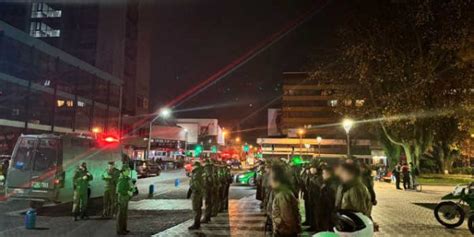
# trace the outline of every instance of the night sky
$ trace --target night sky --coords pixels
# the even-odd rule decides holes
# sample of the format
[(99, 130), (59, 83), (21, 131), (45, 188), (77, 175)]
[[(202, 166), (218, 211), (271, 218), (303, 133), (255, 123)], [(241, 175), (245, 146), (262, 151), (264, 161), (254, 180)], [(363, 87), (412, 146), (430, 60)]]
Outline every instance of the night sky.
[[(154, 9), (155, 14), (153, 35), (152, 77), (150, 98), (152, 106), (156, 109), (211, 75), (254, 46), (269, 35), (275, 32), (309, 8), (315, 1), (295, 0), (247, 0), (233, 1), (211, 0), (166, 0), (155, 2)], [(237, 129), (240, 120), (257, 110), (261, 111), (239, 125), (241, 130), (266, 126), (267, 112), (262, 106), (281, 95), (281, 81), (283, 72), (305, 70), (315, 60), (331, 53), (331, 45), (334, 40), (336, 25), (341, 23), (345, 12), (340, 1), (332, 1), (321, 12), (288, 36), (230, 75), (190, 100), (176, 108), (177, 111), (210, 106), (219, 106), (212, 108), (176, 113), (176, 117), (218, 118), (224, 127)], [(265, 128), (240, 134), (246, 139), (253, 141), (255, 137), (267, 135)], [(279, 106), (277, 99), (273, 106)]]

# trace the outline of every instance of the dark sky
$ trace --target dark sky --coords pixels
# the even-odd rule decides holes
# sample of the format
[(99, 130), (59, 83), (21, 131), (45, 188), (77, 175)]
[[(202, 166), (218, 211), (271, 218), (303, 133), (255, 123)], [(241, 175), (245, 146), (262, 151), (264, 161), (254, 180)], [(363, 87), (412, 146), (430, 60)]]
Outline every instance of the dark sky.
[[(294, 19), (314, 4), (315, 0), (245, 0), (233, 1), (211, 0), (164, 0), (155, 2), (154, 11), (155, 15), (154, 24), (151, 95), (151, 102), (154, 109), (159, 107), (208, 77), (257, 44), (266, 37), (282, 28), (285, 24)], [(281, 94), (281, 80), (283, 72), (304, 70), (310, 63), (315, 51), (320, 53), (325, 51), (320, 49), (330, 45), (335, 33), (334, 29), (345, 13), (339, 1), (332, 1), (329, 5), (308, 22), (232, 74), (220, 81), (197, 96), (176, 108), (177, 111), (209, 106), (220, 106), (212, 108), (176, 113), (175, 117), (191, 117), (218, 118), (224, 127), (236, 127), (240, 120), (260, 108), (261, 112), (242, 123), (240, 129), (246, 129), (266, 126), (266, 108), (261, 107)], [(267, 130), (263, 129), (248, 133), (242, 133), (243, 137), (253, 140), (257, 136), (265, 136)]]

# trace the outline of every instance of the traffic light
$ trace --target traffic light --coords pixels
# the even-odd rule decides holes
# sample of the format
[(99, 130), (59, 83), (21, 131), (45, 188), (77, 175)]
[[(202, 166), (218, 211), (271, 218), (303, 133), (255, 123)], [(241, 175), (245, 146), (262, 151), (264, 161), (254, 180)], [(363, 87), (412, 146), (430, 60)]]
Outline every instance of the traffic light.
[(217, 147), (218, 146), (215, 145), (211, 146), (211, 153), (217, 153)]
[(249, 152), (249, 148), (250, 149), (248, 144), (246, 143), (243, 147), (243, 151), (245, 152)]
[(202, 145), (196, 145), (196, 146), (194, 150), (194, 155), (195, 157), (199, 157), (203, 150), (203, 149)]

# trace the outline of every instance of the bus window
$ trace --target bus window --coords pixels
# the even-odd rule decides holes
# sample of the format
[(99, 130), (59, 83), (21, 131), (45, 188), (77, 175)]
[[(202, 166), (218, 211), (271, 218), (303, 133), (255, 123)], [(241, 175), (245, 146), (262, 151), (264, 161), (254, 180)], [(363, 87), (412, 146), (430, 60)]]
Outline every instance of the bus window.
[(28, 139), (22, 138), (12, 158), (12, 163), (14, 168), (22, 170), (30, 170), (31, 168), (31, 161), (34, 151), (35, 145), (37, 141), (36, 139)]
[(57, 162), (58, 147), (58, 140), (54, 139), (40, 139), (39, 146), (35, 154), (33, 169), (33, 170), (38, 171), (42, 171), (47, 170), (55, 166)]

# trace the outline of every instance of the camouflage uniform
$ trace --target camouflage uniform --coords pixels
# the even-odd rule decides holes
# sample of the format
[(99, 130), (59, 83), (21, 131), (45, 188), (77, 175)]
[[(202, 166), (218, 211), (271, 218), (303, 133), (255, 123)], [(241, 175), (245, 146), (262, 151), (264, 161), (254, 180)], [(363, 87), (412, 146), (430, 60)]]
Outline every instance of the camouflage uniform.
[(205, 165), (203, 171), (203, 175), (204, 191), (203, 195), (205, 202), (205, 211), (203, 220), (200, 222), (205, 223), (206, 223), (210, 221), (212, 210), (213, 195), (212, 195), (214, 188), (214, 184), (213, 167), (212, 163), (208, 160)]
[(275, 196), (272, 205), (272, 216), (273, 236), (296, 236), (301, 231), (300, 222), (300, 218), (298, 206), (298, 201), (293, 194), (293, 190), (284, 185), (275, 190)]
[(222, 185), (219, 178), (219, 166), (215, 165), (213, 167), (213, 179), (214, 183), (213, 187), (212, 196), (213, 201), (212, 206), (212, 212), (211, 216), (214, 217), (218, 215), (219, 209), (221, 205), (222, 200), (220, 198), (221, 191)]
[(122, 169), (120, 176), (117, 183), (117, 199), (118, 203), (117, 222), (116, 229), (117, 227), (117, 234), (121, 235), (126, 234), (130, 231), (127, 230), (128, 207), (128, 203), (133, 194), (134, 186), (132, 182), (130, 171), (127, 167)]
[(199, 229), (200, 227), (200, 220), (202, 213), (203, 190), (203, 184), (204, 186), (203, 177), (203, 169), (199, 162), (195, 162), (194, 169), (193, 167), (190, 183), (190, 187), (188, 193), (188, 198), (191, 197), (192, 199), (192, 208), (194, 212), (194, 224), (187, 229)]
[(77, 220), (79, 214), (82, 219), (87, 217), (87, 213), (86, 213), (88, 201), (88, 191), (89, 183), (94, 177), (88, 172), (84, 162), (81, 166), (82, 168), (79, 167), (76, 171), (73, 177), (73, 186), (74, 190), (73, 197), (73, 206), (72, 213), (73, 211), (74, 220)]
[(115, 214), (116, 210), (117, 201), (116, 194), (116, 187), (118, 179), (120, 175), (120, 171), (114, 167), (106, 169), (104, 173), (102, 174), (102, 178), (105, 182), (105, 189), (103, 199), (103, 211), (102, 216), (105, 217), (111, 217)]

